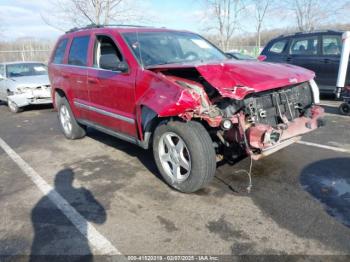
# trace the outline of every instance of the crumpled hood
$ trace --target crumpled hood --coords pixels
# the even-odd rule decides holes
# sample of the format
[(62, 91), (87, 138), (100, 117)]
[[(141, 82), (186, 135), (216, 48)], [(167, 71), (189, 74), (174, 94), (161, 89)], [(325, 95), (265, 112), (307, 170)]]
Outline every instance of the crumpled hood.
[(259, 92), (284, 87), (314, 79), (315, 75), (312, 71), (296, 66), (285, 64), (279, 64), (255, 61), (245, 61), (227, 60), (229, 61), (207, 63), (205, 64), (180, 64), (164, 65), (153, 67), (153, 69), (160, 69), (158, 70), (168, 69), (195, 68), (207, 82), (217, 89), (222, 96), (237, 99), (242, 99), (248, 94), (254, 92)]
[(15, 77), (11, 78), (15, 87), (24, 87), (35, 88), (39, 86), (51, 85), (49, 80), (48, 75), (39, 75), (37, 76), (31, 76)]

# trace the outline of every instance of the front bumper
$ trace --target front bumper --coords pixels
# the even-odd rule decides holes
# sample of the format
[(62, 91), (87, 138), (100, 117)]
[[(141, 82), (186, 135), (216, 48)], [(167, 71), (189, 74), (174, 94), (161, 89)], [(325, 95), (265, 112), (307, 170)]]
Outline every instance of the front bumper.
[(312, 131), (324, 125), (323, 117), (324, 115), (324, 109), (319, 106), (313, 106), (310, 110), (310, 117), (305, 117), (305, 116), (297, 118), (292, 121), (288, 122), (285, 126), (281, 126), (277, 128), (274, 128), (268, 125), (258, 124), (254, 126), (247, 129), (246, 134), (247, 141), (250, 148), (249, 152), (252, 158), (256, 160), (276, 152), (281, 149), (286, 147), (300, 140), (300, 136), (304, 134)]
[(51, 92), (49, 88), (45, 89), (38, 89), (30, 90), (26, 92), (22, 93), (15, 93), (7, 97), (9, 98), (7, 99), (15, 103), (18, 107), (22, 107), (33, 104), (37, 105), (38, 104), (50, 104), (52, 103)]

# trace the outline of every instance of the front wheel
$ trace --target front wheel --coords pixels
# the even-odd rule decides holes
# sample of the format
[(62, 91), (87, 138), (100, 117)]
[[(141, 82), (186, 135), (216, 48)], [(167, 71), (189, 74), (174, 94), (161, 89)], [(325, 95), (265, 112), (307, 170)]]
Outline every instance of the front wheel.
[(194, 192), (206, 186), (211, 181), (215, 174), (216, 168), (216, 156), (212, 141), (206, 129), (200, 123), (191, 121), (186, 123), (178, 121), (172, 121), (159, 125), (155, 131), (153, 141), (153, 151), (156, 164), (162, 176), (167, 183), (174, 188), (182, 192), (189, 193)]
[(8, 107), (10, 112), (14, 113), (18, 113), (22, 111), (22, 108), (18, 107), (18, 105), (14, 102), (10, 100), (8, 100)]

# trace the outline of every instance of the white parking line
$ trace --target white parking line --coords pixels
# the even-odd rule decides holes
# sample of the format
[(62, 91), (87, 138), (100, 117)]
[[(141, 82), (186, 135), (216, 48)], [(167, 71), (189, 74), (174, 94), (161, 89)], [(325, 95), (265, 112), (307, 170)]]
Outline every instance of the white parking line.
[(32, 181), (39, 189), (43, 194), (49, 197), (49, 198), (62, 212), (81, 233), (81, 234), (85, 236), (92, 246), (93, 246), (103, 255), (119, 255), (121, 254), (116, 247), (113, 246), (108, 239), (107, 239), (100, 233), (97, 230), (92, 224), (87, 221), (51, 186), (30, 166), (2, 139), (0, 137), (0, 146), (7, 154), (20, 168)]
[(321, 148), (335, 151), (345, 153), (349, 153), (350, 155), (350, 150), (345, 149), (341, 148), (335, 147), (324, 145), (314, 143), (303, 141), (299, 141), (296, 143), (305, 145), (309, 146)]

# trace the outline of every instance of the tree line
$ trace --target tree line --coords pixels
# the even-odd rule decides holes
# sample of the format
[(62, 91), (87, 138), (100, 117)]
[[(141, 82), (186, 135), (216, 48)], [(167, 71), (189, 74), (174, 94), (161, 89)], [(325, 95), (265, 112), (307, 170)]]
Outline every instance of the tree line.
[[(203, 14), (198, 17), (198, 22), (202, 24), (204, 35), (223, 50), (229, 50), (238, 46), (254, 46), (258, 49), (263, 46), (272, 38), (279, 35), (298, 31), (303, 32), (308, 32), (320, 29), (331, 29), (350, 30), (347, 12), (350, 12), (350, 0), (286, 0), (282, 1), (276, 0), (193, 0), (201, 3)], [(156, 15), (152, 18), (146, 11), (143, 1), (139, 0), (48, 0), (51, 11), (41, 15), (44, 22), (53, 27), (65, 31), (72, 27), (80, 27), (92, 24), (101, 25), (115, 23), (126, 24), (134, 21), (138, 24), (152, 24), (152, 19), (156, 19)], [(53, 42), (31, 39), (22, 39), (11, 42), (0, 42), (0, 60), (10, 59), (14, 60), (31, 59), (42, 60), (48, 57), (48, 50), (52, 49)], [(288, 21), (288, 26), (277, 26), (273, 29), (267, 30), (266, 23), (272, 18), (282, 21)], [(4, 52), (17, 49), (18, 53)], [(337, 23), (344, 20), (342, 24)]]

